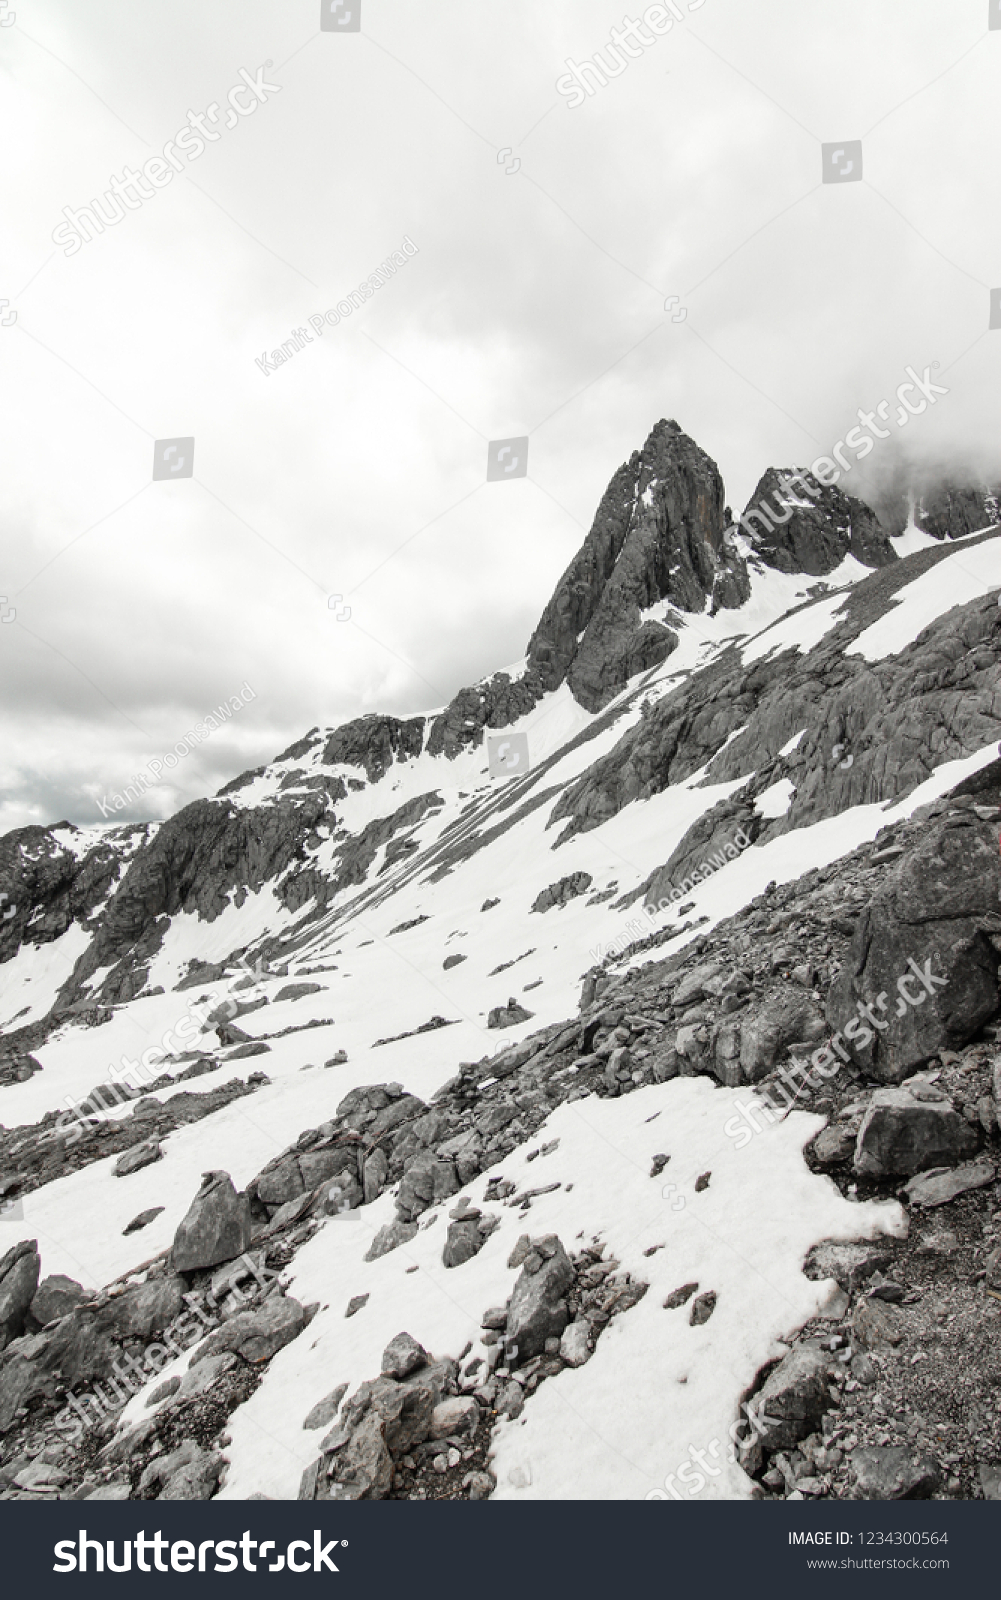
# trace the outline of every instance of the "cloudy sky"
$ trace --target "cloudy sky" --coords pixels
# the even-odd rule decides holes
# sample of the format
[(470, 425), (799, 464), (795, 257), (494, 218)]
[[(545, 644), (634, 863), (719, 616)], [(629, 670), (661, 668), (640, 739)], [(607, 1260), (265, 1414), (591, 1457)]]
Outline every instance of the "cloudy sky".
[[(246, 684), (256, 696), (124, 817), (160, 817), (273, 755), (307, 729), (375, 710), (416, 713), (519, 656), (555, 581), (583, 538), (608, 478), (662, 416), (675, 417), (721, 465), (732, 506), (742, 509), (766, 466), (812, 461), (902, 384), (911, 365), (950, 391), (873, 454), (866, 468), (890, 474), (901, 460), (964, 460), (1001, 477), (997, 333), (989, 332), (992, 287), (1001, 281), (1001, 213), (996, 203), (1001, 4), (983, 0), (674, 0), (670, 32), (631, 35), (625, 70), (576, 105), (565, 76), (647, 8), (573, 0), (141, 0), (9, 0), (0, 13), (0, 529), (0, 831), (33, 823), (101, 821), (99, 804)], [(114, 224), (83, 243), (61, 223), (113, 187), (159, 157)], [(308, 320), (335, 307), (407, 238), (412, 254), (364, 305), (318, 335)], [(528, 436), (528, 477), (487, 482), (489, 441)], [(155, 441), (194, 437), (193, 476), (153, 481)], [(862, 140), (862, 181), (824, 182), (823, 145)], [(300, 326), (315, 336), (274, 371), (259, 364)]]

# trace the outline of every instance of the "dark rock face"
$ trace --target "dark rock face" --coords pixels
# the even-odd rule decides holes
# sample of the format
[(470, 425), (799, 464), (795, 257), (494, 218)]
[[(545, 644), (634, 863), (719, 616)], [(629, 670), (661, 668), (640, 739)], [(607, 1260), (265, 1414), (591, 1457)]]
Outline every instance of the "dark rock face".
[(761, 561), (779, 571), (821, 577), (835, 570), (849, 553), (867, 567), (884, 567), (898, 558), (872, 508), (834, 486), (824, 486), (807, 471), (769, 468), (759, 482), (740, 521)]
[(751, 592), (743, 562), (728, 538), (723, 483), (716, 465), (674, 422), (660, 421), (645, 444), (613, 477), (584, 545), (562, 577), (528, 646), (529, 666), (550, 691), (566, 679), (576, 699), (590, 711), (601, 710), (634, 673), (663, 661), (677, 645), (677, 634), (667, 625), (642, 621), (641, 612), (667, 599), (680, 611), (701, 613), (710, 597), (715, 608), (739, 605)]
[(378, 782), (394, 763), (418, 756), (424, 745), (425, 718), (419, 717), (404, 721), (388, 716), (368, 715), (338, 728), (327, 741), (322, 758), (325, 765), (346, 764), (363, 768), (370, 783)]
[(543, 913), (557, 906), (561, 907), (574, 898), (583, 895), (590, 888), (593, 881), (591, 875), (585, 872), (577, 872), (561, 879), (557, 883), (550, 885), (538, 895), (531, 908), (532, 912)]
[(41, 1282), (30, 1306), (29, 1319), (34, 1328), (39, 1329), (66, 1316), (78, 1306), (93, 1298), (93, 1291), (86, 1290), (79, 1283), (62, 1274), (55, 1274), (48, 1277)]
[(914, 512), (915, 524), (923, 531), (938, 539), (957, 539), (1001, 522), (998, 500), (1001, 484), (993, 487), (963, 486), (945, 481), (920, 496)]
[(40, 1259), (35, 1241), (24, 1241), (10, 1249), (0, 1262), (0, 1351), (23, 1332), (26, 1317), (38, 1287), (40, 1271)]
[(175, 1272), (188, 1272), (209, 1267), (235, 1259), (249, 1247), (252, 1235), (250, 1202), (246, 1195), (238, 1195), (228, 1174), (219, 1170), (203, 1174), (201, 1187), (175, 1235), (172, 1260)]
[[(938, 825), (890, 871), (885, 886), (876, 894), (859, 919), (849, 962), (830, 993), (827, 1016), (832, 1027), (842, 1032), (855, 1059), (871, 1074), (888, 1083), (898, 1083), (943, 1048), (956, 1048), (974, 1036), (998, 1010), (998, 953), (991, 940), (1001, 929), (1001, 871), (995, 830), (967, 809)], [(870, 1026), (859, 1017), (859, 1006), (867, 1007)]]

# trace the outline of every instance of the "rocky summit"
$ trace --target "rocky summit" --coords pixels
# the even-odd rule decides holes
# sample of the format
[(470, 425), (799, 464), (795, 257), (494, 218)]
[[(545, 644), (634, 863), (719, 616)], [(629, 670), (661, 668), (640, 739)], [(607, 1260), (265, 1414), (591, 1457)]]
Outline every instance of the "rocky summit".
[(28, 827), (0, 839), (0, 1494), (3, 1499), (997, 1499), (1001, 1489), (1001, 1010), (1001, 516), (993, 486), (927, 472), (864, 501), (798, 467), (769, 466), (737, 516), (717, 465), (675, 421), (661, 421), (611, 479), (584, 542), (560, 579), (519, 662), (423, 716), (372, 715), (306, 732), (272, 760), (158, 824)]

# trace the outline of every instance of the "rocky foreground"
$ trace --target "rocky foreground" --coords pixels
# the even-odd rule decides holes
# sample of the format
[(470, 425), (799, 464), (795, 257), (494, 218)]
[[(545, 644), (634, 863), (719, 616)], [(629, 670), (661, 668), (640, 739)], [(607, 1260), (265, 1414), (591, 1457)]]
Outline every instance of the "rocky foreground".
[[(398, 1248), (447, 1210), (443, 1263), (458, 1273), (492, 1235), (501, 1206), (529, 1211), (546, 1184), (544, 1159), (535, 1189), (504, 1179), (505, 1157), (532, 1140), (546, 1157), (545, 1121), (563, 1101), (628, 1095), (644, 1085), (699, 1074), (748, 1092), (726, 1134), (744, 1144), (769, 1120), (808, 1110), (827, 1116), (805, 1157), (850, 1199), (898, 1198), (909, 1216), (906, 1238), (816, 1246), (802, 1266), (808, 1277), (834, 1281), (824, 1318), (788, 1332), (788, 1354), (760, 1371), (733, 1422), (732, 1444), (758, 1498), (1000, 1497), (1001, 1425), (991, 1399), (1001, 1378), (1001, 1185), (998, 1180), (1001, 1073), (998, 972), (1001, 943), (1001, 761), (952, 793), (838, 862), (766, 893), (673, 956), (668, 948), (683, 929), (649, 936), (586, 975), (579, 1015), (459, 1071), (427, 1104), (390, 1081), (354, 1090), (238, 1193), (225, 1171), (208, 1172), (168, 1251), (95, 1295), (66, 1277), (47, 1277), (33, 1241), (22, 1240), (0, 1260), (0, 1494), (3, 1498), (208, 1499), (227, 1481), (228, 1418), (253, 1392), (276, 1353), (304, 1335), (317, 1310), (286, 1293), (287, 1271), (305, 1240), (392, 1191), (397, 1217), (374, 1235), (368, 1260)], [(603, 1247), (525, 1231), (508, 1264), (519, 1272), (507, 1304), (482, 1307), (486, 1358), (424, 1348), (419, 1326), (400, 1331), (369, 1380), (351, 1394), (335, 1373), (302, 1424), (318, 1441), (300, 1498), (490, 1498), (492, 1431), (501, 1417), (518, 1417), (549, 1377), (588, 1361), (613, 1317), (626, 1316), (649, 1289)], [(160, 1158), (155, 1119), (191, 1110), (147, 1092), (109, 1135), (97, 1117), (82, 1140), (58, 1133), (54, 1120), (2, 1136), (24, 1163), (23, 1188), (120, 1149), (121, 1178)], [(688, 1281), (667, 1296), (662, 1314), (707, 1323), (717, 1307), (713, 1287)], [(697, 1494), (695, 1468), (654, 1492), (680, 1500)], [(462, 1188), (483, 1171), (492, 1173), (483, 1205), (472, 1207)], [(155, 1373), (179, 1351), (191, 1351), (183, 1373), (158, 1384)], [(367, 1296), (360, 1278), (346, 1314), (362, 1312)], [(662, 1184), (669, 1157), (654, 1157), (650, 1178)]]

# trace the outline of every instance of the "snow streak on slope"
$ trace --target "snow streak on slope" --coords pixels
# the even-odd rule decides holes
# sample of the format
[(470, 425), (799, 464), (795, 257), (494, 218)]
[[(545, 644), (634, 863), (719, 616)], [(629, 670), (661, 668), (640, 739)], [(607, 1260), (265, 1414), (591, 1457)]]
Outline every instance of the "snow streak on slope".
[(845, 653), (863, 656), (867, 661), (874, 662), (899, 653), (935, 620), (953, 608), (964, 604), (1001, 586), (1001, 537), (948, 556), (898, 592), (893, 607), (855, 640)]

